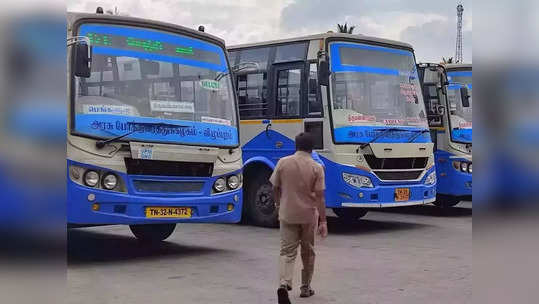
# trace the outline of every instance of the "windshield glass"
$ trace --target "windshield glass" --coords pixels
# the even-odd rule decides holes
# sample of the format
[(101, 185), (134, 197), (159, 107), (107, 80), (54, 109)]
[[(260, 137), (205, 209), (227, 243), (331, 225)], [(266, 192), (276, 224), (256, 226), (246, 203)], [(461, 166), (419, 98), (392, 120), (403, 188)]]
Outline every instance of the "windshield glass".
[[(330, 44), (332, 88), (332, 97), (331, 110), (333, 122), (335, 143), (363, 143), (371, 141), (380, 133), (375, 131), (391, 128), (397, 128), (411, 132), (387, 132), (382, 138), (378, 138), (377, 142), (406, 142), (416, 131), (428, 129), (427, 120), (413, 53), (411, 51), (356, 43), (355, 43), (338, 43)], [(415, 138), (414, 142), (431, 142), (428, 132)]]
[(79, 30), (79, 35), (88, 37), (93, 47), (91, 78), (76, 78), (76, 89), (74, 107), (74, 133), (104, 138), (108, 138), (135, 131), (124, 139), (129, 140), (220, 146), (238, 146), (236, 110), (228, 66), (223, 49), (215, 44), (187, 36), (157, 30), (126, 26), (94, 24), (83, 24)]
[[(472, 97), (472, 71), (452, 71), (447, 73), (449, 82), (448, 91), (448, 96), (451, 131), (451, 136), (453, 141), (471, 143), (472, 141), (472, 104), (473, 106)], [(469, 107), (464, 107), (461, 100), (460, 89), (463, 85), (468, 87), (469, 101)]]

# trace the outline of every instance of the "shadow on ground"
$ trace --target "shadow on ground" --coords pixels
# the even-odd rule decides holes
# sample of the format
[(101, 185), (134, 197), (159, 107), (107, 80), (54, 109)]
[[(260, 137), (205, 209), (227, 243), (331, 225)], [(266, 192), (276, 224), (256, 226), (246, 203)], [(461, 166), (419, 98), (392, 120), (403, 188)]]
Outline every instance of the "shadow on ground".
[(130, 236), (116, 235), (112, 233), (104, 233), (83, 229), (69, 229), (67, 236), (67, 260), (69, 265), (79, 265), (93, 263), (102, 263), (134, 260), (139, 259), (143, 260), (160, 259), (168, 257), (173, 258), (189, 257), (207, 254), (221, 253), (227, 250), (216, 248), (193, 246), (183, 246), (175, 243), (167, 242), (163, 242), (155, 244), (145, 244), (141, 243), (135, 238)]
[(472, 216), (472, 208), (469, 208), (458, 206), (446, 208), (442, 208), (432, 205), (418, 205), (420, 206), (399, 207), (393, 208), (389, 208), (377, 209), (373, 211), (377, 212), (394, 213), (407, 214), (428, 216), (441, 217), (461, 217)]
[(419, 229), (430, 226), (430, 225), (419, 223), (414, 223), (394, 221), (377, 221), (366, 219), (361, 219), (357, 221), (349, 222), (343, 220), (336, 217), (328, 217), (328, 228), (331, 234), (349, 235), (352, 234), (366, 234), (383, 233), (400, 230), (404, 230)]

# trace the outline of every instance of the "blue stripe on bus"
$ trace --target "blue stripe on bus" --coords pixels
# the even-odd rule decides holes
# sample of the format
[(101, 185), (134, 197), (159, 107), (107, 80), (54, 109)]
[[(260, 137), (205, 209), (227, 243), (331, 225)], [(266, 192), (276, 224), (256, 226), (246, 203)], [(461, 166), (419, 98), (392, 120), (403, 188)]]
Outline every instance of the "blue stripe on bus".
[[(344, 126), (346, 127), (335, 128), (334, 133), (335, 143), (365, 143), (370, 141), (380, 134), (385, 129), (389, 127), (367, 126)], [(428, 129), (413, 127), (398, 127), (399, 129), (407, 131), (391, 131), (376, 140), (376, 142), (383, 143), (407, 143), (412, 137), (416, 135), (415, 131), (426, 130)], [(426, 132), (418, 136), (413, 141), (413, 143), (430, 143), (431, 141), (430, 132)]]
[(453, 129), (451, 132), (451, 133), (453, 140), (454, 140), (467, 143), (472, 143), (472, 129)]
[(470, 71), (460, 71), (458, 72), (448, 72), (447, 75), (450, 76), (472, 76), (472, 72)]
[[(238, 145), (238, 133), (236, 127), (209, 123), (165, 119), (157, 118), (128, 116), (105, 114), (77, 114), (75, 118), (75, 131), (87, 135), (109, 138), (127, 133), (133, 129), (128, 125), (135, 125), (137, 130), (132, 134), (125, 137), (127, 139), (142, 141), (155, 141), (171, 143), (178, 143), (208, 145), (219, 146), (234, 146)], [(189, 127), (160, 126), (159, 123), (164, 123), (185, 125)], [(142, 125), (145, 123), (151, 125)]]
[(183, 58), (164, 55), (143, 52), (111, 48), (98, 46), (93, 46), (93, 54), (100, 54), (118, 56), (122, 56), (147, 59), (154, 61), (160, 61), (180, 64), (198, 67), (213, 70), (220, 72), (226, 72), (227, 70), (226, 65), (219, 65), (188, 59)]

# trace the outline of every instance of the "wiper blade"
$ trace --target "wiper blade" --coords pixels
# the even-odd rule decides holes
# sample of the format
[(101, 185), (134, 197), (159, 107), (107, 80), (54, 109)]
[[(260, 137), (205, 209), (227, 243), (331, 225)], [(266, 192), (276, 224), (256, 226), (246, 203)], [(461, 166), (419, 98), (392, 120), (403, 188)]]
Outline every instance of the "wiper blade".
[[(162, 126), (168, 127), (183, 128), (187, 128), (191, 126), (186, 125), (182, 125), (169, 123), (161, 122), (127, 122), (128, 125), (141, 125)], [(100, 140), (96, 141), (95, 146), (96, 144), (96, 148), (101, 149), (107, 144), (111, 142), (113, 142), (130, 135), (137, 131), (136, 128), (132, 128), (134, 129), (126, 133), (106, 140)]]
[(381, 133), (376, 136), (370, 141), (366, 143), (361, 144), (360, 147), (362, 149), (374, 142), (378, 139), (387, 134), (390, 132), (395, 131), (410, 132), (410, 130), (408, 130), (400, 128), (393, 127), (393, 128), (380, 129), (376, 131), (383, 130)]
[(413, 142), (416, 138), (425, 133), (427, 133), (431, 131), (429, 130), (426, 129), (422, 130), (415, 130), (410, 132), (414, 132), (417, 134), (415, 134), (411, 137), (410, 138), (408, 142), (409, 143)]

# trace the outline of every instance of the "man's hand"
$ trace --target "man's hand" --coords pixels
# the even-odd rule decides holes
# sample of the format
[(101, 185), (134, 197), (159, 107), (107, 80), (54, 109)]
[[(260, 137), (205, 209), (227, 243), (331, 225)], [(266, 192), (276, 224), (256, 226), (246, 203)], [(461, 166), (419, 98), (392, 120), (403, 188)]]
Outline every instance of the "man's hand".
[(327, 222), (320, 222), (318, 228), (318, 232), (322, 238), (326, 238), (328, 234)]

